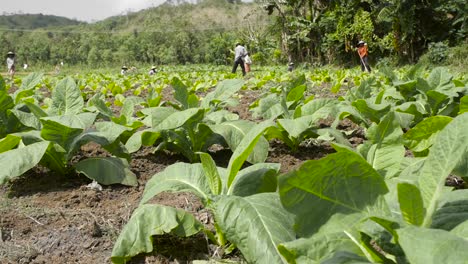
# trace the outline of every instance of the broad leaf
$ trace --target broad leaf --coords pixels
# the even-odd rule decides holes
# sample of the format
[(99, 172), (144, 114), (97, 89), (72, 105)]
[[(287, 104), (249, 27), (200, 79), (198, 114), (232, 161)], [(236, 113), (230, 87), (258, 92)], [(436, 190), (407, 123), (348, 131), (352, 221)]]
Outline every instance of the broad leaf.
[(465, 221), (458, 225), (453, 229), (450, 231), (451, 233), (456, 235), (465, 239), (468, 239), (468, 220)]
[(50, 143), (46, 141), (36, 143), (20, 148), (7, 151), (0, 154), (0, 167), (2, 168), (0, 171), (0, 184), (4, 184), (9, 180), (22, 175), (24, 173), (38, 164), (44, 155)]
[(44, 74), (40, 73), (31, 73), (23, 79), (20, 88), (15, 92), (13, 96), (15, 99), (15, 103), (18, 103), (21, 99), (21, 98), (33, 95), (34, 92), (32, 91), (35, 87), (41, 80)]
[[(236, 120), (238, 121), (226, 122), (216, 125), (211, 126), (211, 127), (215, 133), (219, 134), (223, 137), (230, 149), (234, 152), (251, 128), (255, 126), (255, 123), (247, 120)], [(260, 138), (257, 144), (248, 158), (247, 161), (253, 164), (263, 162), (267, 159), (269, 143), (264, 137), (260, 137)]]
[(463, 222), (468, 221), (468, 190), (464, 189), (445, 193), (439, 202), (438, 207), (436, 211), (433, 216), (431, 228), (443, 229), (449, 231)]
[(174, 77), (171, 82), (172, 87), (174, 88), (175, 92), (174, 96), (176, 100), (182, 104), (182, 109), (188, 109), (193, 107), (197, 107), (198, 103), (198, 99), (195, 94), (190, 94), (190, 93), (187, 86), (179, 79), (175, 77)]
[(57, 85), (53, 91), (52, 96), (52, 105), (50, 110), (52, 114), (59, 115), (72, 115), (77, 114), (81, 112), (84, 106), (84, 101), (81, 95), (81, 90), (77, 86), (75, 82), (72, 77), (67, 77), (60, 81)]
[(228, 240), (235, 244), (249, 263), (288, 263), (281, 256), (277, 248), (278, 244), (290, 241), (296, 238), (292, 229), (293, 223), (293, 216), (286, 212), (282, 207), (277, 193), (264, 193), (246, 197), (228, 196), (223, 196), (219, 197), (214, 205), (214, 213), (216, 221)]
[(227, 100), (232, 97), (235, 93), (241, 89), (244, 84), (244, 81), (239, 79), (229, 79), (221, 82), (217, 85), (215, 90), (214, 91), (207, 94), (204, 98), (201, 104), (201, 107), (205, 108), (209, 108), (212, 101), (215, 100), (222, 102)]
[(420, 191), (415, 185), (408, 183), (399, 183), (397, 189), (398, 187), (398, 199), (403, 218), (407, 223), (418, 226), (422, 225), (424, 218), (425, 212), (423, 203)]
[(135, 174), (130, 171), (128, 162), (124, 159), (121, 159), (113, 157), (97, 157), (95, 158), (90, 158), (83, 160), (79, 162), (75, 165), (76, 171), (83, 174), (89, 178), (98, 182), (105, 185), (118, 184), (116, 183), (131, 186), (137, 186), (138, 184)]
[(210, 155), (206, 153), (199, 153), (201, 162), (211, 190), (211, 193), (215, 195), (220, 195), (222, 191), (222, 184), (221, 180), (216, 164)]
[(236, 149), (231, 157), (227, 170), (228, 170), (228, 177), (227, 186), (230, 187), (242, 165), (249, 156), (265, 130), (272, 125), (272, 121), (265, 121), (258, 124), (253, 127), (243, 138)]
[(147, 182), (140, 205), (145, 203), (158, 194), (165, 191), (176, 192), (188, 191), (193, 193), (203, 200), (206, 201), (211, 191), (208, 180), (204, 172), (202, 164), (175, 163), (175, 164), (168, 166), (165, 170), (152, 176), (152, 178)]
[(437, 203), (443, 191), (446, 177), (451, 173), (468, 150), (468, 125), (468, 112), (457, 117), (444, 128), (438, 135), (422, 168), (418, 172), (418, 181), (426, 210), (426, 214), (423, 225), (427, 227), (431, 225), (432, 217), (437, 205)]
[(344, 251), (351, 252), (354, 254), (362, 253), (359, 247), (348, 237), (346, 233), (351, 234), (357, 234), (358, 225), (362, 222), (363, 215), (359, 213), (356, 214), (344, 215), (338, 213), (333, 216), (319, 231), (308, 238), (302, 238), (289, 242), (281, 244), (278, 247), (282, 255), (287, 259), (289, 263), (308, 264), (308, 263), (315, 264), (323, 263), (326, 260), (331, 258), (335, 252)]
[(0, 153), (2, 153), (10, 150), (16, 147), (21, 141), (21, 137), (14, 135), (8, 134), (4, 139), (3, 137), (0, 141)]
[(149, 253), (153, 251), (153, 236), (157, 235), (170, 234), (187, 237), (195, 234), (202, 230), (203, 225), (199, 222), (190, 214), (182, 210), (160, 205), (140, 205), (134, 212), (132, 216), (121, 232), (114, 246), (111, 259), (114, 264), (123, 264), (128, 262), (132, 257), (142, 253)]
[(246, 196), (253, 195), (258, 193), (267, 192), (275, 192), (277, 189), (277, 181), (278, 173), (280, 169), (280, 164), (272, 163), (260, 163), (248, 167), (240, 171), (236, 177), (228, 192), (228, 194), (239, 196)]
[(388, 191), (383, 178), (358, 154), (342, 147), (338, 152), (319, 160), (311, 160), (306, 162), (298, 169), (280, 177), (280, 193), (282, 203), (286, 209), (296, 215), (296, 227), (299, 234), (305, 236), (313, 234), (336, 213), (350, 214), (358, 212), (379, 213), (383, 195)]
[(433, 117), (426, 118), (404, 134), (403, 137), (405, 140), (405, 145), (412, 150), (416, 152), (420, 152), (425, 150), (429, 148), (433, 143), (439, 131), (441, 131), (446, 125), (452, 121), (452, 117), (442, 116), (431, 116)]
[(465, 263), (468, 258), (468, 240), (462, 238), (443, 230), (432, 229), (413, 227), (407, 227), (397, 231), (399, 236), (399, 242), (409, 262), (413, 264), (428, 264), (451, 263)]
[(463, 96), (460, 100), (459, 110), (459, 114), (461, 114), (467, 112), (468, 112), (468, 95)]
[(364, 144), (370, 147), (367, 154), (364, 153), (367, 157), (368, 162), (382, 175), (387, 178), (395, 176), (400, 170), (400, 166), (405, 154), (405, 150), (401, 138), (403, 133), (398, 121), (396, 119), (393, 111), (386, 115), (378, 125), (374, 124), (370, 127), (367, 133), (369, 141)]

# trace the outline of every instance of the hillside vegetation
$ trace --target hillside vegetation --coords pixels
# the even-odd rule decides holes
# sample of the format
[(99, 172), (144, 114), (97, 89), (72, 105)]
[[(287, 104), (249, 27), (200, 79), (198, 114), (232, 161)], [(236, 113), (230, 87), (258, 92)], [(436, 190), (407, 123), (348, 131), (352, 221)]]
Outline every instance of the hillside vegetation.
[(12, 14), (8, 15), (0, 15), (0, 28), (9, 29), (36, 29), (41, 28), (60, 27), (76, 25), (83, 23), (76, 20), (69, 19), (65, 17), (51, 15), (35, 14)]
[(63, 24), (58, 26), (50, 22), (46, 28), (17, 32), (19, 24), (2, 30), (0, 37), (0, 53), (4, 54), (13, 49), (18, 55), (18, 61), (31, 64), (55, 64), (62, 61), (70, 65), (86, 65), (93, 68), (126, 64), (140, 65), (145, 64), (185, 64), (206, 63), (224, 65), (232, 63), (232, 50), (236, 41), (244, 42), (255, 64), (269, 64), (286, 63), (290, 61), (308, 63), (313, 65), (334, 64), (349, 66), (359, 65), (359, 60), (355, 51), (355, 45), (360, 40), (367, 41), (369, 49), (371, 64), (416, 63), (423, 54), (428, 54), (426, 61), (438, 65), (454, 62), (453, 57), (466, 58), (468, 12), (466, 2), (461, 0), (435, 1), (382, 0), (368, 2), (343, 0), (337, 1), (291, 1), (280, 1), (274, 0), (247, 2), (220, 0), (202, 0), (196, 3), (180, 1), (171, 1), (157, 7), (113, 17), (94, 23), (82, 23), (75, 25)]

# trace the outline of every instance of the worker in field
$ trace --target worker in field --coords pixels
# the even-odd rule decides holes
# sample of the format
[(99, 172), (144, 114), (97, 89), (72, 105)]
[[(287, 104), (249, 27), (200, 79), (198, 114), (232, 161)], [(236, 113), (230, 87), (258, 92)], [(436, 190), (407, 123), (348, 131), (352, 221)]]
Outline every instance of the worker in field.
[(156, 66), (152, 66), (149, 72), (149, 75), (155, 75), (157, 71), (156, 68)]
[(291, 72), (293, 71), (294, 67), (294, 63), (292, 62), (291, 61), (288, 65), (288, 71)]
[(240, 64), (242, 70), (242, 74), (245, 76), (246, 73), (245, 68), (244, 62), (244, 58), (247, 54), (247, 52), (244, 46), (239, 42), (237, 42), (234, 51), (235, 55), (234, 64), (232, 71), (232, 73), (236, 73), (237, 68)]
[(249, 73), (251, 70), (252, 59), (251, 58), (249, 54), (250, 53), (246, 53), (246, 56), (244, 58), (244, 64), (246, 73)]
[(362, 40), (358, 42), (357, 47), (357, 51), (360, 58), (360, 62), (362, 71), (371, 72), (371, 69), (368, 62), (368, 50), (367, 43), (366, 43)]
[(125, 75), (127, 73), (128, 69), (128, 67), (126, 66), (122, 66), (121, 70), (120, 74), (121, 72), (121, 75)]
[(15, 71), (15, 53), (11, 51), (7, 53), (7, 57), (6, 61), (8, 70), (8, 74), (9, 74), (11, 79), (15, 78), (14, 77)]

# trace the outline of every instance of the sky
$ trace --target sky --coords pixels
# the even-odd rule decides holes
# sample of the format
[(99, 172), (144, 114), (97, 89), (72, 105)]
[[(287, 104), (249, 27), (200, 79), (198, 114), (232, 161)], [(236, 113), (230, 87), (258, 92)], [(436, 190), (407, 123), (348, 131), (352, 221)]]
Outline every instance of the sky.
[(54, 15), (77, 19), (77, 20), (90, 22), (104, 19), (111, 16), (123, 14), (129, 11), (136, 11), (163, 3), (166, 0), (2, 0), (0, 6), (0, 14), (7, 13), (17, 13), (20, 11), (24, 13), (35, 14), (41, 13), (45, 15)]

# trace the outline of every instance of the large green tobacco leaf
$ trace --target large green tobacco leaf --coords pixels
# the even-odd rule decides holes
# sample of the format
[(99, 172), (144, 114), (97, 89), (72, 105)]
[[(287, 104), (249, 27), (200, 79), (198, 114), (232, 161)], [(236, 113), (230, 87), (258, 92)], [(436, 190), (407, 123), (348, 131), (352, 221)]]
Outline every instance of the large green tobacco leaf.
[(468, 220), (468, 190), (459, 190), (445, 193), (439, 202), (438, 207), (436, 211), (433, 216), (431, 228), (443, 229), (449, 231), (463, 222)]
[(168, 116), (155, 128), (158, 130), (168, 130), (175, 129), (184, 125), (187, 125), (200, 122), (203, 118), (205, 111), (204, 109), (200, 108), (192, 108), (185, 110), (176, 112)]
[(170, 233), (179, 236), (187, 237), (195, 234), (202, 230), (203, 225), (199, 222), (190, 214), (182, 210), (170, 207), (151, 204), (153, 205), (140, 205), (135, 211), (129, 221), (125, 226), (119, 236), (114, 246), (111, 259), (114, 264), (123, 264), (128, 262), (132, 257), (142, 253), (149, 253), (153, 251), (153, 240), (152, 236), (166, 234)]
[(292, 228), (293, 224), (293, 216), (283, 209), (277, 193), (263, 193), (246, 197), (230, 196), (219, 196), (214, 205), (214, 213), (216, 221), (228, 240), (237, 246), (246, 260), (250, 263), (287, 263), (281, 256), (277, 248), (278, 244), (290, 241), (295, 239), (295, 234)]
[[(356, 233), (357, 226), (362, 220), (362, 214), (356, 213), (358, 214), (345, 215), (337, 214), (332, 217), (319, 231), (309, 238), (302, 238), (285, 243), (279, 245), (279, 249), (282, 255), (287, 259), (289, 263), (306, 264), (316, 264), (323, 263), (328, 259), (333, 258), (332, 256), (338, 252), (346, 252), (354, 254), (362, 254), (360, 249), (346, 234)], [(361, 261), (365, 261), (366, 259), (359, 257)]]
[(101, 94), (97, 93), (90, 99), (89, 99), (87, 104), (88, 108), (94, 107), (100, 114), (104, 116), (106, 120), (110, 120), (114, 115), (113, 111), (107, 106), (104, 100), (104, 96)]
[(286, 209), (296, 215), (296, 226), (298, 233), (302, 236), (309, 236), (313, 234), (336, 213), (349, 214), (358, 212), (381, 213), (382, 199), (383, 195), (388, 192), (384, 179), (359, 154), (341, 147), (338, 152), (319, 160), (306, 161), (300, 168), (287, 174), (280, 176), (280, 193), (282, 203)]
[(424, 151), (430, 147), (433, 143), (439, 131), (441, 131), (446, 125), (452, 121), (452, 117), (442, 116), (433, 116), (423, 120), (414, 127), (405, 133), (403, 136), (406, 146), (413, 151), (418, 152)]
[(352, 105), (353, 106), (360, 112), (360, 114), (372, 121), (372, 122), (379, 123), (382, 117), (386, 115), (389, 111), (391, 107), (390, 105), (382, 104), (381, 105), (370, 103), (367, 101), (363, 99), (359, 99), (359, 100), (353, 102)]
[(21, 99), (22, 98), (33, 95), (33, 90), (37, 84), (42, 80), (43, 74), (41, 73), (31, 73), (23, 79), (20, 88), (14, 93), (13, 98), (15, 98), (15, 103), (18, 103)]
[(44, 155), (50, 143), (45, 141), (36, 143), (20, 148), (15, 149), (0, 153), (0, 184), (4, 184), (9, 180), (16, 177), (20, 176), (24, 173), (38, 164)]
[(0, 153), (11, 150), (12, 149), (18, 145), (21, 141), (21, 137), (14, 135), (8, 134), (10, 135), (8, 135), (0, 140)]
[(253, 115), (255, 117), (261, 117), (264, 119), (273, 119), (284, 114), (284, 110), (280, 102), (280, 97), (276, 94), (269, 94), (269, 95), (263, 98), (259, 99), (258, 104), (258, 106), (252, 109)]
[(171, 107), (154, 107), (150, 108), (146, 108), (141, 110), (141, 113), (147, 116), (143, 121), (143, 123), (149, 127), (153, 127), (154, 128), (156, 127), (165, 119), (176, 112), (177, 112), (177, 110)]
[(468, 241), (449, 232), (442, 230), (413, 227), (409, 227), (398, 230), (399, 242), (409, 262), (413, 264), (429, 264), (452, 263), (465, 263), (468, 259)]
[(459, 110), (459, 114), (461, 114), (467, 112), (468, 112), (468, 95), (463, 96), (460, 100)]
[(75, 165), (76, 171), (83, 174), (89, 178), (94, 180), (105, 185), (118, 184), (116, 183), (130, 186), (137, 186), (138, 184), (135, 174), (130, 171), (128, 162), (124, 159), (121, 159), (113, 157), (97, 157), (95, 158), (89, 158), (81, 161)]
[(153, 197), (158, 194), (165, 191), (177, 192), (182, 191), (187, 191), (193, 193), (205, 201), (211, 192), (210, 185), (204, 172), (202, 164), (197, 164), (177, 163), (167, 167), (165, 170), (152, 176), (152, 178), (147, 182), (140, 205), (148, 202)]
[(423, 225), (427, 227), (431, 225), (432, 217), (444, 187), (446, 177), (455, 169), (457, 165), (464, 156), (468, 150), (468, 113), (465, 113), (453, 119), (438, 135), (422, 168), (418, 172), (418, 181), (426, 210), (426, 214)]
[(201, 104), (202, 109), (203, 108), (209, 108), (211, 103), (213, 103), (213, 101), (222, 102), (227, 100), (232, 97), (235, 93), (241, 89), (244, 84), (244, 81), (239, 79), (228, 79), (230, 80), (225, 80), (218, 84), (216, 88), (213, 92), (211, 92), (205, 96)]
[(182, 104), (182, 109), (187, 109), (195, 107), (199, 106), (198, 105), (198, 99), (196, 95), (190, 93), (187, 86), (179, 79), (175, 77), (174, 77), (171, 82), (172, 87), (174, 88), (175, 92), (174, 96), (177, 101)]
[(272, 126), (274, 124), (270, 121), (265, 121), (256, 125), (251, 129), (249, 131), (243, 138), (234, 152), (230, 159), (227, 170), (228, 170), (228, 177), (227, 186), (230, 187), (234, 180), (241, 167), (253, 150), (258, 141), (262, 137), (263, 133), (267, 128)]
[(220, 195), (222, 191), (223, 188), (220, 175), (215, 162), (211, 156), (212, 155), (210, 155), (206, 153), (199, 153), (201, 162), (210, 187), (211, 191), (212, 194), (216, 195)]
[[(236, 120), (238, 121), (226, 122), (216, 125), (211, 126), (211, 127), (215, 133), (219, 134), (223, 137), (230, 149), (234, 152), (251, 128), (255, 126), (255, 123), (247, 120)], [(248, 158), (247, 161), (253, 164), (263, 162), (267, 159), (269, 143), (264, 137), (260, 137), (259, 141)]]
[(367, 157), (367, 161), (371, 164), (373, 168), (386, 178), (394, 177), (400, 170), (401, 164), (405, 154), (405, 150), (401, 139), (403, 133), (393, 111), (391, 111), (386, 115), (378, 125), (374, 124), (370, 127), (366, 136), (370, 139), (365, 143), (364, 148), (368, 148), (367, 153), (362, 153)]
[(93, 123), (95, 118), (96, 118), (96, 114), (92, 113), (83, 113), (78, 115), (66, 116), (46, 117), (41, 119), (42, 124), (43, 128), (41, 132), (41, 136), (45, 139), (56, 143), (63, 147), (67, 152), (72, 152), (76, 138), (88, 127)]
[(60, 81), (57, 85), (53, 91), (52, 96), (52, 104), (50, 110), (51, 114), (60, 115), (72, 115), (77, 114), (81, 112), (84, 106), (84, 101), (81, 95), (81, 90), (77, 86), (75, 82), (72, 77), (67, 77)]
[(0, 137), (4, 137), (8, 132), (8, 110), (13, 108), (15, 105), (13, 100), (6, 89), (5, 83), (3, 78), (0, 75)]
[(326, 118), (330, 115), (331, 111), (330, 107), (331, 108), (332, 108), (336, 105), (337, 101), (336, 99), (322, 98), (318, 98), (320, 99), (315, 99), (307, 103), (301, 107), (296, 108), (294, 115), (295, 119), (301, 116), (312, 115), (314, 115), (317, 119), (320, 118)]
[(450, 231), (451, 233), (456, 235), (465, 239), (468, 239), (468, 220), (465, 221), (458, 225), (453, 229)]
[(272, 163), (260, 163), (248, 167), (240, 171), (239, 172), (229, 190), (228, 189), (228, 194), (230, 194), (242, 197), (264, 192), (275, 192), (277, 189), (277, 178), (280, 167), (280, 164)]
[(10, 111), (23, 126), (34, 129), (39, 130), (41, 129), (41, 124), (39, 119), (32, 113), (25, 112), (17, 109), (11, 109)]
[(438, 67), (434, 69), (433, 69), (430, 74), (427, 80), (428, 83), (431, 88), (435, 90), (445, 90), (445, 88), (449, 86), (450, 87), (454, 86), (452, 83), (453, 76), (449, 73), (447, 68), (443, 67)]
[(398, 199), (403, 218), (406, 222), (410, 224), (419, 226), (423, 223), (425, 212), (423, 203), (420, 191), (415, 185), (408, 183), (399, 183), (397, 189), (398, 187)]

